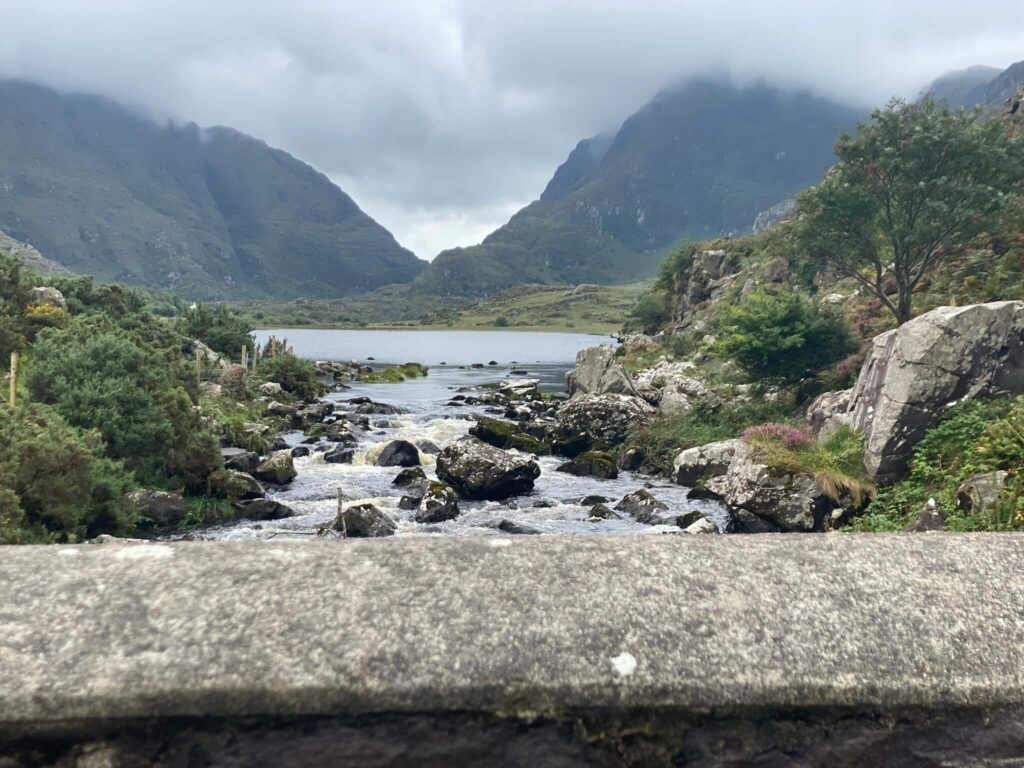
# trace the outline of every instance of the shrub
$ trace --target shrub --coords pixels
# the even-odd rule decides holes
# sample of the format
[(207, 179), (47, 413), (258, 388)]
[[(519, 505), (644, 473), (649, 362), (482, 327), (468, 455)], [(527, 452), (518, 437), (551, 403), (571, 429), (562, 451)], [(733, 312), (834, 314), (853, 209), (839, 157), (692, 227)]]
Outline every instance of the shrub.
[(137, 522), (135, 514), (125, 498), (133, 483), (120, 464), (102, 457), (98, 435), (78, 431), (69, 425), (54, 408), (38, 404), (31, 404), (14, 412), (6, 408), (0, 409), (0, 543), (75, 541), (105, 533), (122, 536), (131, 533)]
[(263, 357), (259, 362), (256, 373), (260, 380), (265, 382), (272, 381), (280, 384), (284, 390), (301, 399), (316, 397), (324, 393), (326, 389), (317, 377), (316, 369), (312, 362), (299, 358), (289, 351), (280, 353), (275, 357)]
[(856, 348), (845, 324), (839, 315), (796, 293), (777, 293), (762, 289), (749, 294), (741, 304), (723, 305), (717, 315), (718, 348), (723, 355), (737, 363), (750, 375), (786, 381), (795, 381), (818, 371), (848, 355)]
[(178, 328), (184, 335), (201, 341), (215, 351), (232, 359), (239, 358), (243, 344), (252, 352), (255, 342), (251, 335), (252, 327), (248, 320), (224, 305), (218, 305), (211, 310), (200, 302), (187, 309), (177, 323)]
[(874, 495), (875, 488), (866, 475), (863, 465), (863, 437), (846, 426), (837, 429), (824, 443), (817, 443), (809, 428), (770, 423), (748, 428), (742, 438), (752, 446), (756, 458), (768, 466), (788, 471), (813, 475), (819, 487), (836, 503), (850, 499), (857, 508)]
[(651, 333), (656, 332), (670, 319), (669, 298), (667, 293), (655, 290), (644, 294), (629, 312), (625, 328), (630, 331), (638, 330)]
[(239, 365), (226, 368), (220, 375), (219, 382), (225, 393), (238, 400), (245, 400), (248, 396), (248, 374), (247, 369)]

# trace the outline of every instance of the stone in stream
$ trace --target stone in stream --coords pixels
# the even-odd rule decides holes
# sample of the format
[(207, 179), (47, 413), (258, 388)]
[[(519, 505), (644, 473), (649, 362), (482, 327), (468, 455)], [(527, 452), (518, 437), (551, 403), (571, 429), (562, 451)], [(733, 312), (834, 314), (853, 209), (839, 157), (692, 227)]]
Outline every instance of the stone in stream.
[(670, 522), (669, 515), (662, 514), (668, 510), (667, 505), (658, 500), (645, 489), (640, 489), (627, 495), (615, 506), (616, 510), (624, 512), (634, 518), (638, 522), (648, 524), (656, 524)]
[(583, 394), (575, 397), (564, 405), (558, 412), (555, 425), (551, 431), (551, 442), (555, 450), (571, 457), (590, 450), (602, 450), (625, 442), (631, 429), (647, 423), (654, 417), (655, 410), (642, 398), (616, 394)]
[(431, 482), (427, 486), (424, 494), (420, 501), (415, 516), (415, 520), (420, 523), (436, 523), (455, 518), (460, 514), (457, 501), (457, 495), (454, 489), (442, 482)]
[(508, 519), (502, 519), (494, 523), (489, 523), (487, 527), (492, 527), (505, 533), (516, 535), (538, 535), (542, 533), (540, 530)]
[(297, 458), (306, 457), (310, 455), (311, 451), (308, 445), (300, 445), (292, 448), (291, 450), (291, 454), (293, 458)]
[(226, 469), (212, 474), (208, 480), (209, 489), (212, 494), (236, 500), (260, 498), (265, 497), (265, 491), (262, 485), (252, 475), (234, 470)]
[(338, 445), (324, 453), (324, 461), (327, 463), (339, 464), (340, 463), (352, 463), (355, 451), (354, 448)]
[(685, 529), (698, 522), (705, 519), (703, 514), (697, 510), (691, 510), (678, 516), (675, 521), (678, 526)]
[(550, 454), (550, 446), (538, 439), (522, 431), (513, 422), (487, 417), (480, 417), (475, 425), (469, 429), (469, 433), (488, 444), (501, 449), (514, 449), (533, 454)]
[(221, 448), (221, 454), (223, 458), (225, 467), (231, 469), (251, 474), (260, 465), (260, 458), (257, 453), (240, 448), (235, 447)]
[(531, 492), (536, 478), (540, 476), (540, 466), (534, 461), (491, 446), (475, 438), (470, 438), (448, 445), (437, 458), (437, 474), (440, 479), (453, 487), (461, 497), (472, 499), (497, 500)]
[(420, 451), (422, 453), (430, 455), (438, 455), (441, 451), (441, 447), (435, 442), (429, 439), (421, 439), (416, 441), (416, 445)]
[(350, 506), (338, 513), (330, 528), (348, 538), (368, 538), (390, 536), (396, 532), (397, 526), (393, 520), (371, 503), (363, 503)]
[(242, 518), (258, 520), (272, 520), (292, 517), (295, 513), (290, 507), (274, 500), (263, 498), (236, 501), (232, 506)]
[(157, 490), (151, 490), (141, 489), (128, 494), (127, 500), (136, 510), (147, 517), (157, 526), (169, 526), (176, 525), (184, 519), (186, 512), (186, 503), (181, 494)]
[(618, 514), (603, 503), (597, 503), (589, 511), (587, 517), (588, 521), (608, 520), (621, 519)]
[(422, 468), (418, 466), (404, 469), (393, 479), (392, 484), (399, 487), (405, 487), (418, 484), (427, 478)]
[(558, 466), (555, 470), (577, 476), (588, 476), (600, 479), (614, 479), (618, 477), (618, 471), (615, 461), (609, 454), (599, 451), (590, 451), (579, 455), (573, 459)]
[(273, 453), (258, 466), (252, 474), (259, 480), (280, 485), (285, 485), (291, 482), (297, 476), (290, 450), (279, 450)]
[(395, 466), (406, 467), (420, 466), (419, 452), (415, 445), (405, 440), (398, 439), (387, 443), (374, 462), (375, 466), (386, 467), (391, 467)]
[(367, 415), (393, 415), (408, 414), (408, 410), (399, 406), (384, 403), (370, 402), (358, 406), (355, 413)]
[(607, 503), (609, 500), (606, 496), (596, 495), (589, 495), (584, 497), (579, 500), (579, 505), (591, 507), (601, 504)]

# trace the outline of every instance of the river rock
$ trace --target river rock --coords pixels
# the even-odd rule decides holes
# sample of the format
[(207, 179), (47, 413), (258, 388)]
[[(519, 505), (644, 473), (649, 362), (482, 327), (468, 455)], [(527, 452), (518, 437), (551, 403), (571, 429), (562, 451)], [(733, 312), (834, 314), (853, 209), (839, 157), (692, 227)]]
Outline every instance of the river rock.
[(956, 499), (957, 507), (961, 510), (968, 513), (977, 513), (989, 508), (996, 503), (1006, 488), (1010, 475), (1005, 471), (1000, 470), (986, 473), (976, 474), (968, 478), (958, 489)]
[(614, 479), (618, 477), (618, 469), (612, 455), (599, 451), (589, 451), (579, 455), (573, 459), (558, 466), (555, 470), (578, 476), (588, 476), (600, 479)]
[(293, 458), (298, 458), (307, 457), (311, 454), (311, 450), (308, 445), (300, 445), (292, 448), (291, 450), (291, 454)]
[(661, 360), (656, 364), (638, 373), (635, 380), (635, 386), (637, 393), (652, 404), (657, 406), (664, 415), (675, 415), (689, 411), (694, 401), (704, 398), (710, 398), (717, 402), (717, 398), (705, 384), (693, 376), (698, 367), (690, 361), (675, 361)]
[(538, 535), (542, 533), (540, 530), (508, 519), (502, 519), (495, 523), (488, 524), (489, 526), (508, 534), (517, 535)]
[(341, 445), (337, 445), (324, 453), (324, 462), (329, 463), (337, 464), (344, 463), (352, 463), (355, 452), (354, 448)]
[(436, 523), (455, 518), (459, 515), (458, 496), (453, 488), (441, 482), (431, 482), (427, 486), (418, 506), (415, 516), (415, 520), (420, 523)]
[(294, 511), (286, 505), (274, 500), (263, 498), (239, 500), (232, 505), (240, 517), (255, 520), (273, 520), (286, 518), (294, 516)]
[(291, 482), (297, 476), (290, 450), (278, 450), (258, 465), (253, 474), (258, 480), (279, 485), (285, 485)]
[(265, 496), (265, 490), (258, 480), (250, 474), (229, 469), (213, 473), (208, 480), (210, 492), (216, 495), (223, 496), (235, 500), (261, 498)]
[(418, 450), (414, 444), (404, 440), (393, 440), (386, 444), (373, 463), (377, 466), (386, 467), (411, 467), (420, 465), (420, 459)]
[(570, 395), (585, 394), (610, 394), (636, 395), (636, 391), (629, 375), (616, 359), (614, 347), (605, 345), (584, 349), (577, 353), (575, 368), (566, 375), (567, 388)]
[(677, 484), (691, 487), (700, 484), (709, 478), (724, 475), (733, 461), (739, 441), (734, 439), (716, 442), (684, 450), (677, 455), (673, 463), (673, 476)]
[(557, 414), (555, 423), (550, 432), (555, 450), (571, 457), (589, 450), (607, 450), (625, 441), (631, 428), (647, 423), (653, 418), (655, 411), (647, 402), (638, 397), (616, 394), (583, 394), (575, 397), (563, 405)]
[(592, 506), (587, 515), (587, 520), (590, 521), (619, 519), (620, 517), (616, 512), (611, 509), (604, 503), (599, 503)]
[(937, 504), (934, 499), (928, 499), (918, 516), (904, 527), (904, 531), (910, 533), (923, 533), (936, 531), (940, 531), (945, 527), (946, 517), (943, 511)]
[(646, 454), (642, 449), (636, 448), (628, 448), (620, 453), (617, 459), (617, 466), (620, 470), (627, 471), (635, 471), (640, 470), (646, 460)]
[(939, 307), (908, 322), (901, 327), (875, 337), (850, 398), (848, 410), (851, 426), (865, 435), (864, 465), (870, 475), (881, 484), (897, 480), (906, 472), (914, 447), (952, 404), (973, 398), (1024, 392), (1024, 301), (1002, 301), (959, 307)]
[(687, 526), (683, 527), (683, 532), (693, 534), (714, 534), (718, 533), (718, 529), (713, 522), (702, 516), (700, 519), (695, 521)]
[(428, 439), (421, 439), (416, 441), (416, 445), (421, 453), (431, 455), (437, 455), (441, 452), (441, 448), (435, 441)]
[(469, 433), (484, 442), (495, 447), (503, 449), (515, 449), (526, 453), (541, 454), (550, 453), (550, 446), (538, 439), (520, 430), (514, 423), (490, 417), (480, 417), (475, 425), (469, 429)]
[(734, 511), (745, 510), (783, 531), (808, 531), (823, 530), (831, 524), (832, 512), (844, 507), (828, 496), (811, 474), (793, 473), (764, 465), (757, 460), (751, 447), (743, 441), (736, 441), (733, 459), (726, 473), (706, 481), (706, 488), (719, 496)]
[(450, 485), (464, 498), (498, 500), (530, 492), (536, 479), (540, 474), (540, 468), (535, 461), (491, 446), (475, 438), (470, 438), (448, 445), (437, 458), (437, 477)]
[(235, 447), (230, 447), (221, 449), (221, 454), (226, 468), (252, 474), (260, 464), (260, 458), (258, 454), (254, 452)]
[(615, 506), (615, 510), (624, 512), (634, 518), (638, 522), (648, 524), (658, 524), (672, 522), (669, 515), (665, 514), (669, 509), (667, 505), (657, 499), (645, 489), (640, 489), (627, 495)]
[(332, 529), (349, 538), (364, 538), (383, 537), (393, 535), (397, 529), (396, 523), (387, 515), (371, 503), (363, 503), (349, 506), (337, 515), (331, 526)]
[(426, 480), (426, 476), (422, 468), (417, 466), (404, 469), (393, 479), (392, 484), (398, 487), (407, 487), (416, 485)]
[(283, 390), (282, 386), (276, 382), (266, 382), (259, 386), (260, 393), (265, 396), (272, 397), (277, 396), (282, 394)]
[(140, 513), (151, 520), (155, 525), (163, 527), (178, 525), (184, 519), (186, 512), (186, 505), (183, 496), (178, 493), (156, 490), (142, 489), (130, 493), (127, 497), (130, 504)]
[(370, 402), (357, 406), (356, 413), (367, 415), (398, 415), (408, 413), (408, 410), (402, 407), (384, 403)]

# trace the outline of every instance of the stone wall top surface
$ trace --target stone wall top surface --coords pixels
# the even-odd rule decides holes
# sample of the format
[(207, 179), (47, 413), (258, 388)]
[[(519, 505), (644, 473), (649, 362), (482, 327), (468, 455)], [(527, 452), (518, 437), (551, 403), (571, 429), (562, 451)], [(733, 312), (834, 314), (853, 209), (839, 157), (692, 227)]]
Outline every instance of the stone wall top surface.
[(56, 726), (68, 720), (213, 715), (229, 716), (468, 710), (518, 714), (580, 708), (677, 707), (697, 712), (767, 707), (984, 708), (1024, 704), (1024, 578), (1024, 537), (1013, 535), (784, 535), (751, 536), (540, 537), (284, 543), (266, 542), (0, 547), (0, 729)]

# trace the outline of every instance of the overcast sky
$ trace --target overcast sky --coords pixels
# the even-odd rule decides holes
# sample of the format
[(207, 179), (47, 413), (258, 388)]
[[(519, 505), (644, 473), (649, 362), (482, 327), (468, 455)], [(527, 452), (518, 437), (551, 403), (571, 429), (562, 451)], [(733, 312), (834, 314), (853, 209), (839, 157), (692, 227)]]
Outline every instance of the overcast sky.
[(0, 0), (0, 75), (24, 77), (64, 89), (102, 93), (148, 111), (156, 117), (232, 126), (284, 149), (326, 173), (419, 256), (430, 259), (443, 248), (476, 243), (539, 193), (552, 173), (579, 139), (616, 126), (665, 84), (695, 74), (723, 74), (743, 81), (758, 77), (867, 105), (879, 104), (893, 94), (913, 95), (938, 73), (975, 64), (1007, 65), (1024, 57), (1024, 1), (1020, 0), (621, 0), (280, 0)]

